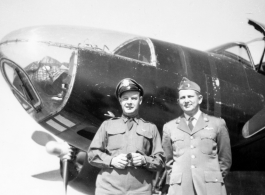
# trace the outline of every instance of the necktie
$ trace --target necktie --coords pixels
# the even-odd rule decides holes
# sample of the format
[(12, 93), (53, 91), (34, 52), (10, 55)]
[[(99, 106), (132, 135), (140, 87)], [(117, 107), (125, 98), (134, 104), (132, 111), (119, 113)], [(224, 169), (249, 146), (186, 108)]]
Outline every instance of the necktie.
[(193, 126), (192, 122), (194, 119), (194, 117), (190, 117), (188, 120), (188, 125), (190, 129), (191, 130), (192, 130), (194, 126)]
[(133, 125), (133, 121), (134, 119), (133, 118), (129, 118), (127, 122), (128, 131), (129, 129), (130, 131)]

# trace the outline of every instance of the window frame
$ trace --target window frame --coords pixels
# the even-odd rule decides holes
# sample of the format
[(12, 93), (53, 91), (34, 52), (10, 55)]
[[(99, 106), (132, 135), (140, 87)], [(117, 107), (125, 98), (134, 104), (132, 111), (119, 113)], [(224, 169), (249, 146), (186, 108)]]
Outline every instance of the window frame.
[[(232, 43), (228, 43), (213, 49), (207, 51), (209, 51), (209, 52), (225, 56), (230, 59), (237, 61), (246, 66), (251, 68), (251, 69), (255, 70), (255, 65), (250, 51), (248, 47), (245, 43), (238, 42), (234, 42)], [(239, 59), (243, 59), (243, 61), (246, 61), (246, 59), (242, 58), (242, 57), (231, 52), (228, 53), (230, 53), (238, 57), (238, 59), (236, 59), (230, 56), (231, 55), (227, 55), (223, 52), (229, 52), (225, 50), (233, 47), (237, 47), (235, 46), (241, 47), (245, 49), (250, 61), (249, 62), (250, 66), (245, 63), (244, 63)]]
[[(17, 96), (27, 103), (30, 108), (28, 109), (27, 109), (21, 104), (21, 100), (18, 100), (24, 109), (29, 113), (30, 113), (34, 110), (38, 111), (41, 107), (41, 100), (38, 94), (38, 93), (31, 82), (31, 81), (26, 72), (19, 66), (14, 62), (8, 59), (4, 58), (2, 58), (0, 62), (1, 71), (12, 92), (13, 92), (16, 97), (17, 98), (18, 98)], [(32, 92), (33, 90), (34, 95), (37, 99), (36, 103), (33, 104), (30, 102), (24, 97), (25, 95), (20, 92), (11, 82), (10, 84), (10, 80), (6, 73), (5, 66), (8, 66), (13, 69), (18, 69), (23, 75), (27, 80), (28, 83), (31, 88)]]
[[(152, 42), (149, 38), (137, 37), (132, 39), (131, 39), (118, 46), (112, 53), (114, 55), (124, 58), (139, 62), (140, 63), (149, 64), (147, 65), (157, 66), (157, 58), (156, 58), (154, 46)], [(115, 53), (119, 50), (125, 46), (137, 40), (142, 41), (148, 42), (147, 43), (148, 47), (149, 45), (150, 53), (150, 62), (146, 62), (139, 60), (137, 60), (133, 58), (131, 58), (117, 54)]]

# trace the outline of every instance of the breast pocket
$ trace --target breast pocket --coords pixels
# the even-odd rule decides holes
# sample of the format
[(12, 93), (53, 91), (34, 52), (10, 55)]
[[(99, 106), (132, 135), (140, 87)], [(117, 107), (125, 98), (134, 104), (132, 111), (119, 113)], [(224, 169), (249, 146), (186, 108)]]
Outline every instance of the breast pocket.
[(124, 137), (124, 133), (126, 132), (120, 131), (108, 131), (108, 139), (107, 148), (109, 151), (118, 150), (116, 149), (121, 149), (123, 145)]
[(136, 132), (137, 132), (137, 136), (135, 142), (137, 150), (142, 152), (143, 153), (147, 154), (145, 155), (150, 155), (151, 153), (152, 137), (152, 132), (149, 130), (141, 129), (137, 129)]
[(175, 156), (178, 156), (176, 157), (183, 155), (185, 150), (184, 151), (185, 146), (184, 135), (176, 135), (172, 137), (173, 153), (174, 151)]
[(201, 152), (208, 155), (216, 155), (217, 153), (217, 148), (216, 137), (216, 133), (208, 130), (205, 130), (201, 132), (201, 136), (200, 147)]

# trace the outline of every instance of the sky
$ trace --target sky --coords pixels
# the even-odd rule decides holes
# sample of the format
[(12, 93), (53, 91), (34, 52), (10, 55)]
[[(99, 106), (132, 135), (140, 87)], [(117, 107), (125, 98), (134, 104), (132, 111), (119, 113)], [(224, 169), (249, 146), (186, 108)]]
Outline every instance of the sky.
[[(265, 0), (135, 0), (131, 1), (125, 0), (40, 0), (25, 0), (21, 1), (13, 0), (0, 0), (0, 39), (12, 31), (29, 26), (44, 25), (70, 25), (85, 26), (120, 31), (154, 38), (170, 42), (201, 50), (206, 50), (228, 42), (236, 41), (245, 42), (261, 36), (259, 32), (255, 31), (253, 27), (247, 24), (249, 18), (265, 24)], [(1, 131), (0, 142), (1, 150), (0, 161), (1, 183), (0, 194), (25, 194), (29, 195), (64, 194), (63, 185), (60, 181), (44, 181), (33, 178), (32, 175), (51, 170), (58, 170), (59, 166), (58, 158), (47, 154), (44, 147), (38, 145), (31, 140), (32, 133), (36, 130), (45, 130), (41, 127), (24, 111), (10, 91), (2, 76), (0, 76), (0, 85)], [(70, 188), (67, 195), (76, 195), (80, 194)]]

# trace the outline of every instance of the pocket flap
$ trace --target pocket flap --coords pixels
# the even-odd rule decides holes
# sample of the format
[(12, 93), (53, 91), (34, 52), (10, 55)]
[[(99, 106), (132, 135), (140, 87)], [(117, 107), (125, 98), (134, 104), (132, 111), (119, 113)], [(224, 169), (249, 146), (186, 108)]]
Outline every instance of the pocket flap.
[(205, 182), (208, 183), (214, 182), (215, 183), (221, 183), (225, 182), (223, 180), (222, 173), (218, 171), (205, 171), (204, 174), (205, 178)]
[(173, 136), (172, 137), (172, 142), (179, 141), (184, 141), (184, 135), (180, 135), (176, 136), (177, 135)]
[(152, 132), (150, 130), (141, 128), (137, 128), (136, 132), (141, 135), (149, 139), (152, 139)]
[(181, 184), (182, 180), (182, 173), (178, 172), (174, 173), (172, 171), (170, 178), (170, 185), (177, 184)]
[(213, 132), (209, 132), (205, 133), (201, 133), (201, 139), (210, 139), (215, 140), (216, 136), (217, 135)]
[(125, 133), (125, 129), (119, 128), (111, 128), (111, 127), (107, 129), (107, 133), (111, 135), (120, 134)]

